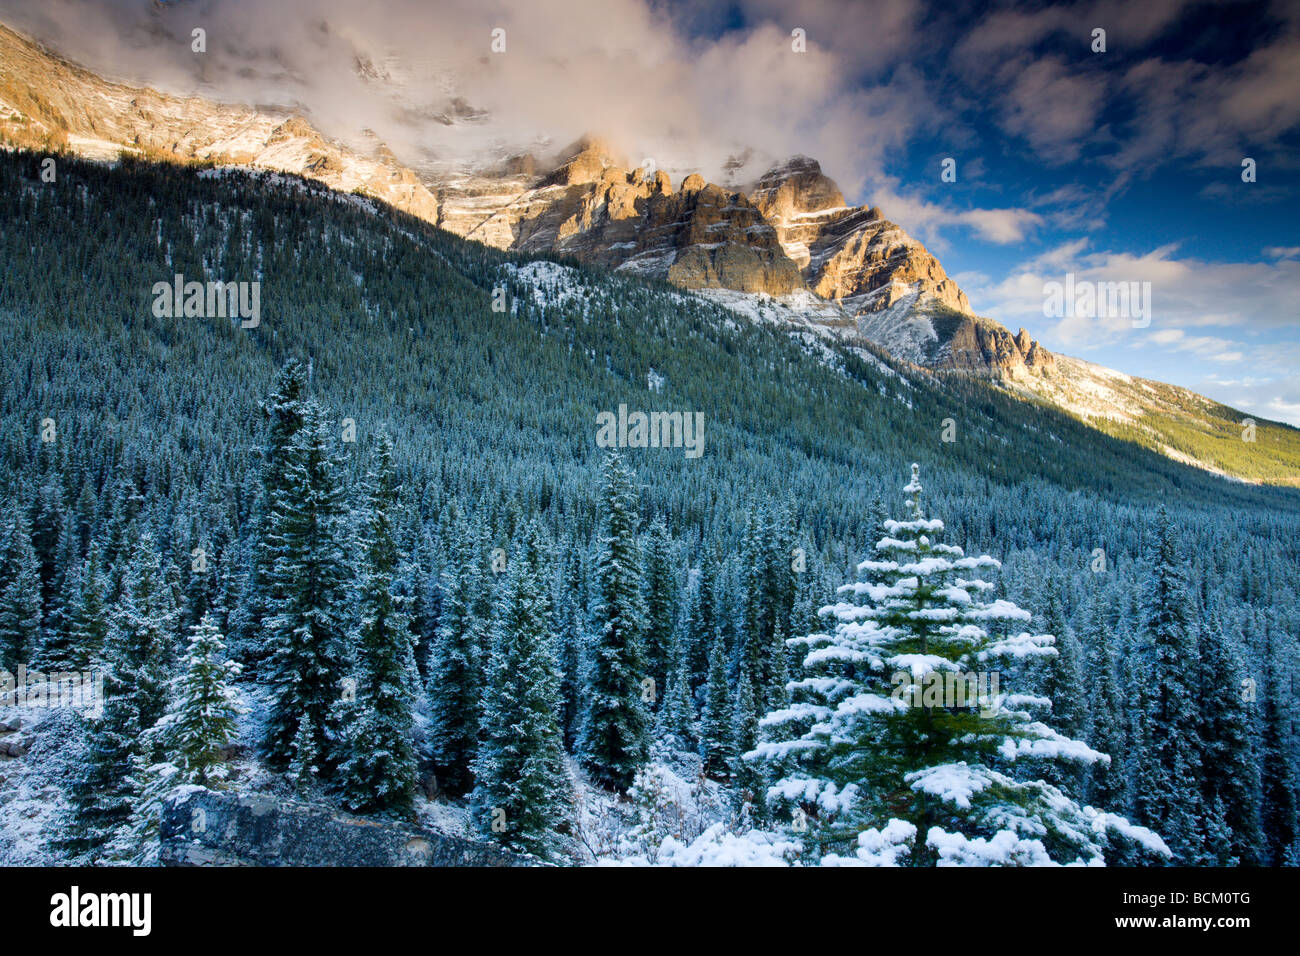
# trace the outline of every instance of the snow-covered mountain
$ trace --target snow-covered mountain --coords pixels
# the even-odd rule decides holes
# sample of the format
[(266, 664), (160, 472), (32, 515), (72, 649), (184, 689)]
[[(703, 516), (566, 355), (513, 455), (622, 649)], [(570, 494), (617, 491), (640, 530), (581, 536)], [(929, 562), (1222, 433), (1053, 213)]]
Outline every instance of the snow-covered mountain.
[[(610, 144), (590, 136), (548, 155), (544, 149), (472, 163), (435, 162), (418, 156), (418, 172), (373, 138), (347, 144), (324, 135), (303, 115), (171, 95), (102, 78), (0, 24), (0, 142), (13, 146), (61, 150), (108, 161), (128, 154), (158, 160), (263, 168), (311, 177), (336, 190), (366, 194), (467, 239), (505, 250), (566, 255), (592, 265), (658, 279), (709, 297), (742, 315), (786, 321), (806, 335), (883, 348), (921, 373), (957, 371), (990, 379), (1021, 397), (1059, 407), (1105, 430), (1142, 441), (1179, 460), (1248, 478), (1252, 472), (1227, 463), (1239, 455), (1238, 425), (1247, 416), (1174, 386), (1147, 382), (1047, 351), (1023, 328), (1014, 334), (996, 321), (973, 313), (966, 296), (925, 247), (875, 207), (851, 206), (815, 160), (800, 155), (775, 165), (748, 185), (718, 185), (692, 173), (675, 184), (667, 171), (633, 165)], [(393, 63), (365, 61), (356, 68), (401, 91)], [(429, 123), (476, 122), (475, 110), (465, 104), (462, 115), (429, 117)]]

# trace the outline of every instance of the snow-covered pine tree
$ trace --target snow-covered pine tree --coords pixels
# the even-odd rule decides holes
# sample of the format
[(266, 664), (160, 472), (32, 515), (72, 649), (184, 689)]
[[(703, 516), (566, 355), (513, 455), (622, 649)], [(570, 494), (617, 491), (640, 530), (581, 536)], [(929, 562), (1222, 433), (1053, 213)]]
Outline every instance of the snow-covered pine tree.
[[(346, 585), (351, 576), (345, 548), (346, 507), (339, 479), (340, 465), (331, 450), (334, 441), (319, 406), (307, 401), (302, 408), (303, 424), (294, 434), (283, 463), (287, 478), (271, 504), (264, 543), (262, 575), (270, 613), (263, 621), (272, 652), (265, 669), (273, 696), (262, 747), (268, 762), (274, 769), (287, 770), (297, 754), (299, 763), (310, 753), (322, 781), (330, 777), (341, 755), (337, 718), (347, 667), (348, 602)], [(310, 741), (299, 741), (305, 725)]]
[(1200, 854), (1199, 820), (1203, 813), (1200, 788), (1201, 768), (1198, 738), (1200, 707), (1198, 678), (1200, 667), (1196, 633), (1190, 622), (1184, 576), (1177, 556), (1173, 525), (1163, 504), (1156, 515), (1155, 542), (1150, 577), (1144, 597), (1141, 652), (1149, 668), (1144, 734), (1147, 738), (1137, 785), (1136, 820), (1149, 827), (1160, 826), (1177, 863), (1190, 865)]
[(416, 761), (412, 739), (416, 673), (411, 625), (405, 602), (393, 591), (398, 571), (398, 552), (393, 527), (398, 495), (391, 440), (383, 433), (377, 441), (370, 470), (365, 478), (366, 508), (362, 538), (360, 620), (353, 642), (359, 653), (360, 676), (350, 725), (346, 732), (348, 756), (339, 771), (343, 800), (352, 811), (406, 813), (412, 808), (416, 779)]
[(34, 655), (41, 649), (43, 640), (42, 625), (43, 616), (41, 586), (37, 556), (27, 523), (20, 510), (12, 535), (10, 548), (11, 578), (0, 599), (0, 667), (15, 674), (19, 665), (34, 666)]
[(1117, 677), (1117, 664), (1110, 648), (1100, 593), (1090, 599), (1086, 612), (1085, 629), (1087, 649), (1087, 683), (1091, 689), (1088, 726), (1085, 738), (1092, 747), (1111, 756), (1111, 762), (1099, 761), (1090, 766), (1084, 792), (1090, 803), (1101, 808), (1117, 810), (1124, 806), (1126, 789), (1123, 772), (1127, 762), (1127, 745), (1124, 710)]
[(522, 553), (510, 562), (501, 611), (497, 619), (485, 686), (479, 749), (474, 769), (476, 783), (471, 802), (476, 829), (485, 837), (518, 851), (546, 858), (553, 852), (556, 832), (567, 820), (572, 797), (558, 715), (560, 676), (553, 650), (552, 619), (539, 531), (534, 524), (525, 532)]
[(224, 782), (230, 770), (225, 750), (237, 735), (237, 719), (243, 709), (234, 685), (240, 672), (240, 664), (227, 660), (224, 638), (209, 612), (190, 631), (189, 644), (180, 674), (173, 683), (172, 696), (168, 712), (151, 732), (171, 763), (176, 766), (180, 774), (179, 782), (210, 786)]
[(643, 642), (644, 607), (641, 598), (641, 564), (636, 533), (639, 516), (635, 476), (616, 452), (605, 460), (602, 470), (602, 523), (595, 577), (595, 606), (592, 612), (593, 643), (581, 746), (582, 762), (595, 782), (620, 790), (625, 789), (648, 754), (650, 719), (642, 701), (641, 682), (646, 675)]
[(583, 665), (586, 640), (586, 576), (583, 569), (582, 552), (576, 541), (568, 539), (561, 552), (566, 555), (555, 603), (555, 625), (558, 663), (562, 673), (560, 719), (565, 736), (566, 748), (572, 748), (578, 739), (582, 712)]
[(144, 733), (160, 720), (165, 708), (177, 612), (150, 535), (138, 535), (133, 526), (127, 533), (131, 559), (122, 574), (122, 592), (111, 616), (106, 649), (104, 692), (107, 698), (101, 717), (90, 721), (89, 748), (81, 776), (74, 782), (68, 795), (71, 810), (60, 847), (92, 863), (129, 821), (134, 787), (131, 777), (138, 756), (150, 767), (158, 756), (156, 742)]
[(439, 788), (455, 795), (466, 793), (472, 786), (472, 765), (476, 751), (482, 692), (482, 652), (490, 622), (482, 620), (477, 612), (480, 591), (486, 587), (476, 546), (462, 519), (458, 515), (451, 524), (447, 556), (442, 573), (443, 606), (437, 631), (431, 646), (426, 685), (431, 718), (427, 736)]
[(750, 673), (748, 662), (742, 659), (737, 678), (732, 718), (732, 755), (731, 772), (738, 798), (742, 806), (764, 798), (758, 791), (763, 779), (760, 766), (754, 762), (744, 760), (743, 755), (751, 751), (758, 743), (759, 729), (759, 716), (755, 690), (755, 682)]
[[(1083, 684), (1082, 654), (1079, 642), (1066, 619), (1056, 574), (1047, 573), (1044, 584), (1045, 598), (1042, 618), (1045, 633), (1053, 636), (1056, 653), (1046, 659), (1041, 691), (1051, 702), (1051, 725), (1063, 735), (1072, 738), (1083, 738), (1087, 719), (1087, 702)], [(1045, 780), (1077, 794), (1089, 768), (1050, 761), (1043, 769)], [(1097, 761), (1092, 766), (1108, 764), (1108, 761)]]
[[(1264, 656), (1267, 670), (1267, 681), (1262, 692), (1260, 753), (1261, 758), (1262, 816), (1265, 838), (1265, 864), (1272, 866), (1300, 866), (1300, 772), (1294, 755), (1295, 719), (1294, 651), (1287, 655), (1278, 644), (1276, 636), (1267, 631)], [(1294, 640), (1286, 634), (1282, 640)]]
[[(132, 772), (128, 780), (131, 793), (129, 826), (115, 836), (107, 854), (145, 866), (157, 862), (160, 817), (165, 799), (177, 787), (184, 784), (210, 787), (223, 785), (230, 771), (225, 749), (236, 736), (238, 715), (244, 711), (233, 684), (239, 675), (240, 665), (225, 659), (225, 642), (210, 612), (190, 628), (189, 644), (179, 675), (173, 680), (170, 703), (164, 716), (142, 736), (144, 752), (132, 757)], [(163, 757), (154, 761), (150, 755)]]
[(672, 545), (663, 519), (659, 518), (652, 526), (647, 536), (644, 551), (644, 605), (646, 610), (645, 641), (647, 674), (654, 680), (657, 701), (665, 693), (671, 668), (670, 649), (677, 613), (677, 583), (672, 562)]
[(1260, 865), (1264, 841), (1260, 826), (1261, 781), (1253, 747), (1253, 700), (1233, 637), (1221, 615), (1211, 613), (1206, 629), (1202, 632), (1201, 725), (1198, 735), (1202, 747), (1203, 789), (1207, 810), (1223, 822), (1226, 839), (1221, 842), (1207, 840), (1206, 853), (1208, 863), (1221, 866)]
[(272, 613), (283, 596), (278, 590), (283, 582), (274, 572), (275, 554), (269, 547), (269, 535), (276, 510), (286, 499), (294, 482), (289, 461), (295, 456), (292, 446), (296, 435), (303, 425), (307, 411), (306, 399), (307, 371), (299, 360), (291, 358), (276, 373), (271, 394), (258, 406), (266, 423), (266, 440), (259, 450), (261, 461), (261, 481), (251, 519), (249, 561), (245, 571), (244, 589), (233, 615), (231, 641), (237, 657), (255, 671), (275, 649), (262, 639), (263, 620)]
[(696, 732), (694, 708), (690, 691), (690, 678), (686, 655), (681, 645), (681, 627), (675, 627), (670, 641), (669, 654), (670, 669), (663, 703), (658, 716), (655, 735), (673, 748), (682, 749), (694, 748), (696, 740)]
[(856, 600), (822, 608), (835, 623), (834, 633), (795, 638), (790, 644), (806, 648), (805, 676), (790, 683), (794, 703), (764, 718), (765, 740), (746, 757), (769, 764), (779, 779), (767, 790), (768, 802), (778, 817), (785, 817), (812, 857), (826, 862), (1035, 864), (1103, 861), (1109, 842), (1119, 836), (1141, 839), (1154, 853), (1165, 850), (1159, 838), (1117, 816), (1081, 806), (1050, 784), (1014, 776), (1017, 758), (1093, 761), (1109, 759), (1080, 742), (1063, 737), (1028, 711), (1047, 702), (981, 683), (980, 675), (1003, 660), (1053, 654), (1052, 638), (1016, 631), (1032, 616), (1008, 601), (980, 599), (993, 586), (976, 575), (1000, 567), (991, 556), (965, 557), (961, 548), (937, 542), (944, 522), (924, 516), (917, 465), (913, 465), (906, 521), (889, 521), (874, 558), (861, 562), (858, 570), (875, 578), (840, 588)]
[(715, 635), (721, 624), (717, 561), (712, 545), (705, 544), (702, 551), (694, 593), (693, 612), (688, 624), (686, 648), (692, 680), (692, 691), (704, 686), (708, 680), (709, 656), (712, 651)]
[(716, 778), (726, 777), (731, 771), (735, 758), (733, 720), (730, 689), (727, 677), (725, 641), (720, 631), (714, 632), (709, 655), (708, 678), (705, 687), (705, 699), (700, 722), (700, 753), (703, 763), (703, 773)]

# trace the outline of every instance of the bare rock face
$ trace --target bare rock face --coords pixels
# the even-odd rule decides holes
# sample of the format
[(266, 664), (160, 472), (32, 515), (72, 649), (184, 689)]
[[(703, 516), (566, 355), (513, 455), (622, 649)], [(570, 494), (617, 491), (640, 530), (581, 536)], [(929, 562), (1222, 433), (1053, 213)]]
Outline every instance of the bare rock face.
[(364, 193), (461, 236), (502, 249), (567, 254), (592, 264), (662, 279), (687, 289), (723, 289), (776, 296), (813, 293), (844, 325), (901, 356), (934, 367), (1016, 376), (1049, 372), (1055, 359), (1022, 331), (1018, 336), (972, 313), (965, 294), (926, 249), (875, 207), (846, 205), (844, 194), (813, 159), (798, 155), (766, 172), (754, 185), (740, 191), (707, 182), (699, 173), (687, 175), (675, 192), (667, 173), (634, 167), (607, 142), (586, 136), (549, 159), (527, 154), (505, 157), (482, 169), (453, 166), (418, 177), (377, 140), (353, 149), (325, 138), (302, 117), (169, 95), (103, 80), (0, 25), (0, 141), (36, 149), (67, 149), (91, 158), (116, 159), (123, 153), (169, 161), (202, 161), (277, 170), (311, 177), (338, 191)]
[(1055, 368), (1055, 357), (1031, 338), (1023, 327), (1015, 337), (1002, 326), (989, 320), (968, 318), (957, 325), (935, 364), (940, 368), (980, 373), (1015, 379), (1023, 378), (1032, 372), (1040, 374)]
[(438, 224), (447, 230), (509, 250), (565, 253), (594, 264), (667, 280), (684, 288), (726, 288), (781, 295), (804, 287), (798, 268), (789, 261), (762, 213), (740, 193), (727, 191), (694, 174), (687, 176), (676, 193), (665, 171), (649, 176), (640, 168), (630, 168), (601, 141), (586, 138), (562, 153), (557, 167), (530, 183), (523, 177), (470, 176), (448, 182), (439, 191), (442, 213)]
[(352, 816), (312, 804), (188, 787), (180, 790), (163, 804), (160, 826), (160, 862), (166, 866), (526, 866), (531, 861), (489, 845), (403, 825)]
[(90, 158), (115, 160), (122, 154), (172, 161), (208, 161), (221, 165), (249, 166), (311, 177), (340, 192), (358, 191), (431, 222), (437, 221), (437, 199), (412, 171), (400, 165), (380, 143), (369, 157), (329, 140), (298, 116), (217, 103), (193, 97), (184, 98), (107, 81), (0, 25), (0, 139), (33, 149), (67, 149)]
[(799, 265), (808, 287), (819, 296), (839, 302), (854, 316), (887, 309), (912, 292), (957, 311), (971, 312), (965, 295), (947, 275), (937, 260), (898, 226), (884, 219), (878, 207), (847, 207), (841, 190), (821, 170), (817, 161), (799, 155), (767, 172), (750, 191), (752, 200), (776, 230), (779, 241), (789, 257)]

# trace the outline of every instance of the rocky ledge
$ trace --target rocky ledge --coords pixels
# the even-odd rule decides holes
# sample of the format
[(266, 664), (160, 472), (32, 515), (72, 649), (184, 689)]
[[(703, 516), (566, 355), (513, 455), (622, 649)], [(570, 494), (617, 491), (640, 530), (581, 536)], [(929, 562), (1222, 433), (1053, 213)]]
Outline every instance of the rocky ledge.
[(492, 846), (405, 825), (350, 816), (321, 806), (256, 795), (214, 792), (197, 786), (180, 789), (164, 805), (161, 820), (161, 863), (168, 866), (395, 866), (495, 867), (529, 865), (529, 861)]

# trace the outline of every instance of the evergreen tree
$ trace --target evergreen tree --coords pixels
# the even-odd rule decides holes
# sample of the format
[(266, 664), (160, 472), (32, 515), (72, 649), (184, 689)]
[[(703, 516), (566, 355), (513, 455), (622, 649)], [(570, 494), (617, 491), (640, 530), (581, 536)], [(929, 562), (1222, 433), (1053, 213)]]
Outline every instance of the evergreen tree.
[(692, 748), (696, 741), (695, 715), (690, 690), (690, 677), (686, 656), (680, 642), (681, 628), (675, 628), (671, 639), (669, 653), (670, 669), (663, 704), (660, 710), (657, 726), (657, 736), (677, 748)]
[[(1048, 574), (1045, 583), (1045, 606), (1043, 621), (1045, 632), (1055, 637), (1056, 654), (1047, 658), (1042, 693), (1052, 701), (1051, 721), (1054, 728), (1069, 738), (1083, 737), (1087, 720), (1087, 706), (1083, 683), (1082, 654), (1078, 639), (1066, 621), (1055, 574)], [(1089, 767), (1065, 766), (1050, 761), (1044, 769), (1045, 780), (1076, 793)]]
[(881, 861), (883, 851), (913, 864), (984, 862), (1037, 865), (1051, 860), (1101, 862), (1111, 838), (1121, 833), (1140, 836), (1155, 853), (1164, 850), (1159, 838), (1109, 814), (1082, 807), (1050, 784), (1012, 776), (1017, 758), (1095, 761), (1109, 758), (1037, 721), (1005, 688), (980, 687), (979, 674), (1001, 659), (1050, 656), (1053, 638), (1015, 631), (1031, 616), (1007, 600), (981, 601), (981, 594), (994, 586), (976, 575), (1000, 566), (992, 557), (965, 557), (961, 548), (937, 542), (944, 522), (924, 517), (917, 466), (913, 465), (906, 521), (888, 521), (875, 558), (861, 562), (859, 570), (876, 578), (839, 589), (854, 599), (825, 609), (836, 623), (834, 634), (811, 634), (799, 642), (809, 650), (803, 666), (810, 676), (790, 683), (796, 702), (765, 719), (765, 740), (745, 758), (769, 765), (779, 777), (766, 796), (776, 815), (809, 824), (800, 837), (813, 856)]
[(290, 359), (277, 372), (271, 394), (258, 406), (266, 425), (266, 441), (260, 450), (262, 473), (258, 499), (254, 512), (250, 538), (253, 543), (244, 590), (234, 622), (237, 629), (231, 635), (242, 659), (256, 669), (276, 648), (260, 640), (263, 619), (274, 612), (285, 596), (280, 590), (284, 583), (273, 567), (279, 556), (269, 543), (275, 516), (295, 491), (296, 480), (294, 470), (299, 453), (294, 447), (296, 436), (306, 421), (308, 410), (305, 394), (307, 383), (307, 371), (297, 359)]
[(26, 522), (20, 515), (13, 532), (10, 551), (11, 576), (0, 602), (0, 667), (16, 674), (19, 665), (32, 666), (34, 656), (41, 648), (43, 639), (42, 626), (43, 617), (41, 587), (37, 558)]
[(558, 718), (560, 677), (553, 653), (551, 612), (545, 582), (536, 527), (527, 532), (524, 554), (512, 561), (503, 599), (503, 609), (496, 626), (485, 692), (480, 745), (475, 764), (475, 788), (471, 799), (475, 821), (481, 834), (516, 850), (545, 858), (552, 852), (555, 833), (566, 824), (572, 795), (565, 763), (562, 736)]
[(621, 790), (627, 787), (648, 753), (649, 720), (641, 698), (641, 681), (645, 676), (642, 624), (645, 616), (641, 599), (640, 560), (637, 546), (638, 498), (633, 474), (616, 453), (606, 459), (602, 473), (602, 527), (596, 571), (596, 605), (592, 612), (594, 637), (581, 751), (583, 763), (596, 783)]
[(113, 842), (129, 823), (136, 786), (131, 772), (156, 763), (157, 741), (144, 733), (161, 719), (168, 698), (166, 693), (177, 613), (150, 535), (136, 535), (122, 580), (122, 593), (111, 617), (106, 653), (108, 670), (103, 683), (107, 699), (101, 716), (91, 720), (89, 749), (82, 772), (69, 791), (70, 815), (59, 847), (93, 862), (105, 851), (111, 859), (121, 857)]
[(398, 569), (398, 557), (393, 525), (397, 496), (392, 444), (386, 435), (380, 435), (366, 482), (366, 524), (363, 537), (364, 554), (360, 601), (360, 622), (354, 642), (360, 653), (362, 676), (357, 692), (357, 711), (347, 735), (350, 754), (340, 770), (344, 802), (351, 810), (365, 812), (407, 812), (412, 808), (416, 777), (416, 762), (412, 740), (415, 670), (410, 619), (394, 590)]
[(174, 683), (169, 711), (151, 732), (170, 763), (178, 769), (180, 782), (209, 786), (225, 782), (230, 770), (225, 750), (237, 735), (237, 719), (243, 708), (233, 685), (240, 672), (240, 664), (225, 659), (225, 642), (210, 613), (192, 627), (188, 649), (181, 673)]
[(1261, 782), (1252, 747), (1251, 704), (1247, 700), (1244, 671), (1228, 641), (1223, 621), (1216, 616), (1202, 635), (1202, 668), (1200, 702), (1201, 726), (1198, 733), (1203, 770), (1203, 799), (1211, 826), (1205, 831), (1207, 863), (1224, 866), (1259, 865), (1263, 841), (1260, 825)]
[(1152, 569), (1143, 607), (1143, 654), (1149, 661), (1151, 681), (1147, 704), (1145, 735), (1148, 739), (1137, 789), (1136, 816), (1146, 826), (1161, 826), (1177, 863), (1190, 864), (1199, 854), (1199, 819), (1202, 813), (1199, 782), (1201, 770), (1197, 739), (1199, 717), (1197, 677), (1200, 665), (1195, 634), (1190, 626), (1184, 577), (1179, 565), (1172, 524), (1163, 505), (1158, 511)]
[(440, 787), (453, 794), (464, 794), (472, 785), (472, 766), (477, 746), (482, 678), (481, 652), (489, 622), (478, 616), (479, 593), (486, 588), (477, 549), (461, 520), (457, 519), (452, 528), (453, 537), (442, 574), (443, 607), (429, 662), (427, 687), (431, 717), (428, 735), (433, 762)]
[(708, 776), (720, 778), (729, 774), (734, 763), (734, 736), (730, 689), (727, 681), (725, 642), (720, 631), (715, 633), (709, 656), (708, 677), (705, 690), (705, 700), (700, 723), (700, 754), (703, 761), (703, 771)]
[(677, 614), (676, 603), (677, 584), (672, 565), (671, 541), (661, 518), (652, 527), (648, 535), (644, 552), (644, 604), (646, 612), (645, 639), (647, 673), (655, 681), (656, 695), (665, 694), (671, 668), (670, 649)]
[(1268, 662), (1268, 679), (1261, 707), (1262, 736), (1260, 740), (1263, 820), (1265, 839), (1265, 863), (1271, 866), (1300, 865), (1297, 853), (1300, 848), (1300, 778), (1293, 755), (1295, 738), (1292, 707), (1295, 696), (1288, 664), (1272, 643), (1271, 636), (1265, 650), (1265, 657)]
[(747, 663), (743, 662), (738, 675), (733, 712), (731, 773), (741, 806), (751, 804), (762, 797), (758, 792), (762, 777), (756, 764), (742, 759), (742, 755), (751, 752), (758, 742), (759, 726), (758, 706), (754, 689), (755, 682), (749, 672)]
[[(303, 423), (292, 439), (283, 463), (287, 479), (277, 492), (268, 517), (262, 574), (269, 612), (264, 624), (272, 652), (266, 668), (273, 696), (263, 746), (269, 765), (284, 771), (296, 760), (301, 781), (303, 770), (318, 769), (315, 779), (329, 778), (340, 755), (338, 719), (347, 664), (347, 585), (350, 574), (345, 548), (345, 502), (337, 474), (340, 465), (330, 450), (332, 440), (320, 409), (312, 402), (303, 406)], [(317, 764), (303, 763), (309, 755)]]

